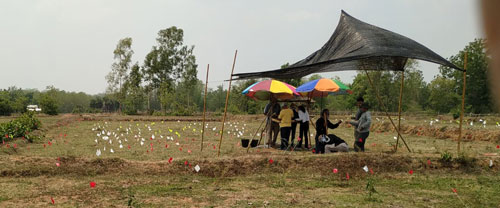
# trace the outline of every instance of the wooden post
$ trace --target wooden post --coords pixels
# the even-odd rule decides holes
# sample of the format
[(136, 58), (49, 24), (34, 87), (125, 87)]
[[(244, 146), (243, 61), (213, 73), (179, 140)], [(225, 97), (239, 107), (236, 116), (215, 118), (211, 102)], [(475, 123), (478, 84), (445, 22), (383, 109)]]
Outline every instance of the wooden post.
[(462, 102), (460, 118), (459, 134), (457, 148), (457, 154), (460, 153), (460, 146), (462, 134), (462, 127), (464, 110), (465, 100), (466, 83), (466, 79), (467, 61), (467, 52), (465, 52), (464, 57), (464, 62), (463, 81), (463, 85), (462, 98)]
[(206, 106), (207, 88), (208, 82), (209, 68), (209, 64), (207, 64), (206, 82), (205, 85), (204, 98), (203, 115), (202, 129), (201, 144), (201, 153), (203, 150), (204, 133), (205, 127), (205, 122), (206, 110)]
[[(399, 129), (398, 129), (390, 116), (385, 108), (385, 107), (382, 102), (380, 98), (377, 90), (375, 90), (376, 96), (379, 103), (386, 115), (389, 119), (391, 123), (396, 130), (398, 134), (398, 137), (401, 137), (401, 139), (407, 148), (410, 153), (411, 151), (407, 144), (400, 133)], [(376, 89), (367, 71), (365, 69), (365, 72), (369, 81), (369, 82), (373, 89)]]
[(233, 61), (232, 69), (230, 78), (229, 83), (228, 89), (226, 97), (225, 105), (224, 114), (223, 118), (222, 123), (221, 133), (219, 141), (218, 153), (217, 155), (219, 158), (220, 154), (220, 151), (223, 137), (224, 131), (224, 124), (226, 119), (228, 103), (230, 93), (232, 78), (234, 70), (235, 63), (237, 55), (237, 51), (236, 49)]
[[(400, 93), (399, 101), (398, 112), (398, 130), (400, 131), (401, 118), (402, 102), (403, 94), (404, 82), (404, 78), (405, 72), (403, 69), (402, 74), (401, 82)], [(395, 148), (395, 151), (397, 151), (399, 139), (399, 135), (398, 135)]]

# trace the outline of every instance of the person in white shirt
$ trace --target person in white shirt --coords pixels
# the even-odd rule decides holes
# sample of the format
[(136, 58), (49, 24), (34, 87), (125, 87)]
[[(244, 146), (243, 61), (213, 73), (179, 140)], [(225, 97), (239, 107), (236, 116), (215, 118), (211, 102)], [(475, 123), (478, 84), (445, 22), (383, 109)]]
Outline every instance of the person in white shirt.
[(300, 122), (299, 135), (300, 139), (296, 148), (302, 149), (302, 141), (306, 142), (305, 143), (304, 147), (305, 149), (309, 149), (308, 131), (309, 129), (309, 115), (307, 111), (304, 106), (305, 105), (302, 105), (298, 107), (298, 117), (300, 118), (294, 119), (298, 122)]

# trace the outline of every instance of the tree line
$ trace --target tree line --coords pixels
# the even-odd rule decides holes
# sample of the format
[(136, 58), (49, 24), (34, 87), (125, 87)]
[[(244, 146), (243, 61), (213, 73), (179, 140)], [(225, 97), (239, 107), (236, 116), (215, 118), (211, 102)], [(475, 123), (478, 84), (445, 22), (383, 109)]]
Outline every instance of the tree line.
[[(27, 104), (39, 104), (45, 113), (53, 115), (59, 113), (81, 113), (116, 112), (132, 115), (138, 114), (159, 115), (192, 115), (203, 111), (204, 82), (197, 79), (197, 69), (196, 58), (193, 54), (194, 47), (183, 44), (183, 30), (175, 26), (159, 31), (154, 45), (141, 63), (132, 63), (133, 50), (131, 37), (120, 39), (113, 53), (114, 57), (110, 72), (106, 77), (108, 87), (105, 93), (97, 95), (89, 95), (85, 93), (68, 92), (49, 86), (43, 91), (13, 87), (0, 91), (0, 115), (25, 112)], [(457, 116), (460, 109), (463, 77), (462, 72), (443, 66), (439, 67), (440, 73), (429, 83), (424, 81), (418, 61), (409, 59), (404, 70), (404, 92), (402, 110), (406, 112), (419, 112), (424, 111), (440, 114), (450, 113)], [(347, 84), (354, 93), (350, 95), (329, 96), (323, 99), (317, 98), (312, 108), (318, 111), (321, 105), (334, 111), (344, 111), (353, 110), (357, 98), (362, 97), (377, 111), (397, 112), (399, 100), (402, 72), (382, 71), (369, 71), (368, 73), (376, 88), (371, 87), (364, 71), (359, 71), (352, 82)], [(485, 47), (486, 39), (475, 39), (448, 60), (458, 66), (463, 67), (465, 52), (467, 56), (466, 112), (478, 114), (496, 113), (489, 89), (487, 73), (489, 55)], [(228, 111), (234, 114), (261, 114), (266, 102), (248, 99), (240, 92), (260, 79), (234, 81), (230, 96)], [(227, 91), (223, 84), (207, 91), (207, 112), (223, 113)], [(312, 80), (322, 77), (316, 74), (305, 78), (281, 80), (294, 86), (298, 86)], [(377, 90), (385, 108), (379, 105), (376, 96)], [(341, 81), (338, 77), (328, 77)], [(286, 69), (288, 63), (281, 66)]]

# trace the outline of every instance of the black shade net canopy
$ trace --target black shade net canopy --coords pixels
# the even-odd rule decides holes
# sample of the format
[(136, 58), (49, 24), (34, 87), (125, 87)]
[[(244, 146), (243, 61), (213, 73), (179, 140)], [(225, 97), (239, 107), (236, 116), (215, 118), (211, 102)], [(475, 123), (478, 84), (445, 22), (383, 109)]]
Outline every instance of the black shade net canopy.
[(235, 79), (269, 78), (280, 79), (300, 78), (315, 73), (354, 70), (380, 70), (403, 71), (408, 58), (428, 61), (458, 70), (464, 71), (421, 44), (411, 39), (401, 35), (361, 21), (342, 11), (338, 25), (330, 39), (321, 48), (304, 59), (293, 64), (286, 68), (260, 72), (234, 74)]

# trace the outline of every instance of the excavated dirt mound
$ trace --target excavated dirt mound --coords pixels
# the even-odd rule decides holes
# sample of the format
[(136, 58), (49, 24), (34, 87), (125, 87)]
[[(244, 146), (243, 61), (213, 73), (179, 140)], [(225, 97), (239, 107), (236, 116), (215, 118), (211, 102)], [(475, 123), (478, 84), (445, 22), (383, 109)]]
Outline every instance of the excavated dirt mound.
[[(421, 136), (425, 136), (434, 137), (440, 139), (451, 139), (456, 140), (459, 133), (459, 128), (446, 126), (439, 127), (435, 126), (423, 125), (405, 125), (401, 124), (401, 133), (414, 135)], [(462, 129), (462, 140), (467, 141), (479, 141), (500, 142), (500, 131), (490, 130), (478, 130)], [(381, 122), (372, 125), (371, 131), (380, 133), (389, 132), (396, 132), (394, 128), (390, 122)]]
[[(205, 159), (190, 161), (175, 159), (171, 163), (167, 161), (150, 162), (146, 161), (130, 161), (117, 158), (91, 159), (68, 157), (59, 158), (60, 168), (54, 165), (56, 159), (50, 158), (22, 157), (11, 157), (9, 162), (0, 162), (0, 177), (33, 177), (45, 175), (78, 175), (89, 176), (105, 174), (135, 175), (139, 174), (160, 175), (197, 174), (212, 177), (227, 177), (267, 173), (285, 173), (299, 171), (310, 172), (323, 175), (331, 174), (333, 168), (337, 168), (341, 174), (347, 172), (352, 176), (367, 176), (362, 168), (366, 165), (376, 173), (406, 172), (410, 170), (419, 171), (443, 171), (454, 170), (463, 171), (468, 173), (485, 171), (498, 173), (499, 166), (487, 167), (490, 159), (496, 164), (500, 163), (500, 158), (495, 158), (472, 159), (466, 162), (462, 161), (445, 163), (441, 162), (436, 158), (415, 157), (406, 155), (397, 155), (382, 153), (346, 153), (342, 154), (317, 155), (304, 157), (281, 155), (270, 156), (265, 154), (249, 155), (235, 158)], [(193, 169), (197, 164), (201, 169), (198, 173)], [(428, 160), (432, 161), (430, 166)]]

